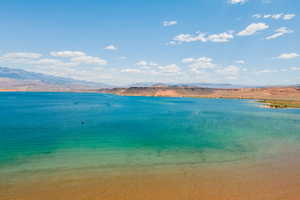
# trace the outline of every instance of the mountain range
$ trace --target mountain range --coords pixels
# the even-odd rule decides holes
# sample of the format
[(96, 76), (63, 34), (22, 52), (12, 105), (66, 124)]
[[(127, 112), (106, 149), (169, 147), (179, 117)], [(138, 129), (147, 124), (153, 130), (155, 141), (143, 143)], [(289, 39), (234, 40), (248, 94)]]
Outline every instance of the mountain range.
[(39, 73), (31, 72), (23, 70), (4, 67), (0, 67), (0, 89), (24, 90), (35, 90), (39, 91), (58, 90), (77, 90), (90, 89), (107, 88), (111, 88), (112, 86), (100, 83), (86, 81), (78, 80), (50, 75)]

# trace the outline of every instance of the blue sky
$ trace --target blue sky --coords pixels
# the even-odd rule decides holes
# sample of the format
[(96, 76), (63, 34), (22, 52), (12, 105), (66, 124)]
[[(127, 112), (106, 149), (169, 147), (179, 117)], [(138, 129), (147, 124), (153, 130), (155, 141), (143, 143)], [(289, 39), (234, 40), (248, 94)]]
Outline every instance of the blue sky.
[(139, 82), (161, 82), (184, 83), (195, 82), (244, 84), (251, 85), (300, 84), (300, 22), (300, 2), (296, 0), (155, 0), (148, 1), (136, 0), (90, 0), (86, 1), (82, 0), (38, 0), (2, 0), (0, 4), (1, 43), (0, 50), (0, 65), (5, 67), (18, 68), (25, 70), (78, 79), (101, 82), (117, 85), (122, 85)]

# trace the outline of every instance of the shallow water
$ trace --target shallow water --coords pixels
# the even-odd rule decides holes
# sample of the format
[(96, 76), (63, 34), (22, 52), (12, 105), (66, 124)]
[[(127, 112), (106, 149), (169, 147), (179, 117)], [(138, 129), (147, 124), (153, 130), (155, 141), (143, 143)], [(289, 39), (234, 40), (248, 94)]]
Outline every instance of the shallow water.
[(300, 145), (300, 110), (294, 109), (278, 110), (262, 108), (246, 100), (185, 98), (127, 97), (101, 94), (85, 93), (10, 93), (0, 93), (0, 178), (25, 173), (45, 173), (70, 170), (75, 173), (77, 170), (92, 169), (90, 168), (118, 170), (130, 167), (174, 166), (207, 163), (223, 163), (237, 161), (253, 161), (273, 156), (290, 151), (296, 151)]

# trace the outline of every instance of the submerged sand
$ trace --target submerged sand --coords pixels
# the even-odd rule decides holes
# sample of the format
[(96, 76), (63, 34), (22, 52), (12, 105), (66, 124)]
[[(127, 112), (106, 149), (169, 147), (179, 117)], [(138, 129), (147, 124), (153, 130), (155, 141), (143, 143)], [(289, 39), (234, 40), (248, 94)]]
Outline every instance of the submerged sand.
[(3, 200), (103, 200), (210, 200), (299, 200), (300, 196), (300, 161), (299, 154), (290, 153), (279, 158), (271, 158), (261, 161), (237, 162), (217, 164), (166, 167), (155, 169), (138, 168), (126, 172), (106, 173), (97, 173), (81, 174), (77, 176), (63, 176), (26, 181), (26, 179), (8, 184), (1, 182), (0, 187), (0, 199)]

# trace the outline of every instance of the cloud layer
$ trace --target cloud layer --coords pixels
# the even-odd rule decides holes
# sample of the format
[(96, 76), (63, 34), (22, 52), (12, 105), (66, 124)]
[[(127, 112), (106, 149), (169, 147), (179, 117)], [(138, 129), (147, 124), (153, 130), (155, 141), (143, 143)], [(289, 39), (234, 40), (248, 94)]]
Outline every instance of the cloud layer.
[(263, 23), (253, 23), (249, 25), (243, 30), (241, 31), (236, 35), (241, 36), (249, 36), (254, 34), (258, 32), (259, 31), (261, 31), (269, 28), (269, 26), (267, 24)]

